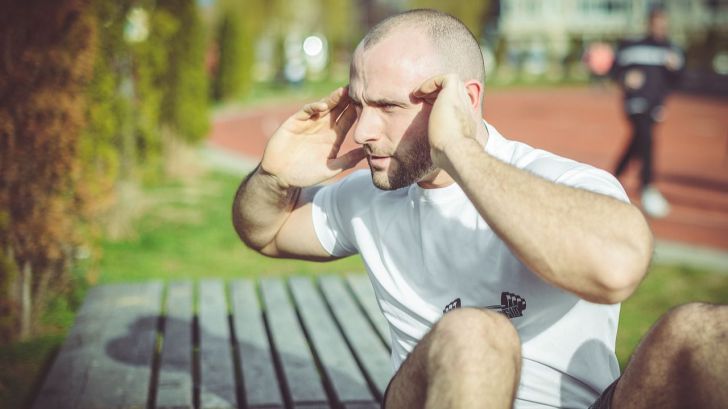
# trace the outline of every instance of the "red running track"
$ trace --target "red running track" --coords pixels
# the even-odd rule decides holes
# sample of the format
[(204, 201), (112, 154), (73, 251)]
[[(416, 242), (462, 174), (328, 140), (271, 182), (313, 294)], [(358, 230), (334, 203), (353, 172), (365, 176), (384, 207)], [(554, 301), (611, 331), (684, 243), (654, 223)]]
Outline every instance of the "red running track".
[[(672, 211), (665, 219), (649, 221), (657, 238), (728, 250), (728, 100), (686, 95), (674, 95), (667, 101), (665, 121), (657, 126), (655, 144), (655, 182), (672, 205)], [(562, 88), (535, 90), (501, 90), (486, 94), (485, 102), (485, 118), (507, 137), (612, 171), (618, 157), (628, 140), (629, 127), (622, 115), (619, 93), (613, 89)], [(302, 102), (246, 110), (218, 115), (215, 119), (209, 141), (211, 145), (254, 158), (260, 158), (268, 137), (284, 119), (298, 108)], [(621, 179), (632, 200), (639, 203), (636, 166), (632, 166)], [(348, 139), (342, 150), (347, 151), (355, 145)]]

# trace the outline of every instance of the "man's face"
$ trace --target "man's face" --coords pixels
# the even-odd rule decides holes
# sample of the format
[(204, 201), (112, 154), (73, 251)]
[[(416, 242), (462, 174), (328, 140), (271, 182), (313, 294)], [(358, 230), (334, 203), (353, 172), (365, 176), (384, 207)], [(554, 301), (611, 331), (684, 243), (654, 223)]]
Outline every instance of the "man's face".
[(657, 39), (664, 39), (667, 37), (668, 29), (668, 23), (667, 16), (664, 12), (659, 12), (652, 16), (649, 23), (649, 29), (652, 36)]
[(423, 35), (407, 30), (397, 30), (364, 52), (358, 47), (353, 59), (350, 78), (349, 94), (357, 111), (357, 120), (353, 126), (353, 137), (356, 142), (364, 146), (368, 154), (367, 158), (372, 174), (373, 183), (380, 189), (389, 190), (397, 189), (419, 181), (434, 171), (430, 154), (427, 131), (431, 106), (413, 98), (412, 94), (424, 80), (438, 73), (432, 49), (428, 42), (420, 39)]

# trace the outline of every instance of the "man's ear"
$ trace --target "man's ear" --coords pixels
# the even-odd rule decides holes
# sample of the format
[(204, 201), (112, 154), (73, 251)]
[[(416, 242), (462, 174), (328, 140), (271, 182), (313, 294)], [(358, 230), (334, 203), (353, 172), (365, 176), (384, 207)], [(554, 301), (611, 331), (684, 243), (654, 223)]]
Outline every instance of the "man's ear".
[(478, 81), (474, 80), (470, 80), (465, 83), (466, 92), (470, 100), (471, 106), (476, 113), (480, 114), (481, 110), (481, 102), (484, 91), (484, 85)]

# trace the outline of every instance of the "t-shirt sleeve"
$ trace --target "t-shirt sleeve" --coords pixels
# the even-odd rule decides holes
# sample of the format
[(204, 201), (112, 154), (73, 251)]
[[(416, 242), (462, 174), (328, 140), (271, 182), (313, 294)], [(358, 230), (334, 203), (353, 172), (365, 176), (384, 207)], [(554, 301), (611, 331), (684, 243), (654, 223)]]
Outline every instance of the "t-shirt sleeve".
[(629, 199), (624, 189), (617, 179), (611, 174), (604, 170), (580, 163), (579, 165), (567, 171), (557, 178), (556, 182), (576, 188), (582, 189), (609, 196), (624, 202), (629, 203)]
[(355, 173), (337, 182), (321, 188), (314, 196), (312, 210), (312, 217), (315, 231), (318, 238), (325, 250), (335, 257), (343, 257), (356, 254), (358, 250), (355, 243), (351, 220), (353, 216), (352, 211), (356, 203), (355, 191), (352, 193), (352, 180), (359, 176)]

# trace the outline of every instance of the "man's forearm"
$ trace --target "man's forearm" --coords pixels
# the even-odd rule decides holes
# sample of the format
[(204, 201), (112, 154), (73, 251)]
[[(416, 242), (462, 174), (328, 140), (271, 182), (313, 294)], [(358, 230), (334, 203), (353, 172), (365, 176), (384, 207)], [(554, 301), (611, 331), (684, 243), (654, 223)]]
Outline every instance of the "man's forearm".
[(652, 236), (644, 219), (636, 207), (606, 196), (554, 183), (502, 162), (486, 153), (475, 140), (466, 140), (448, 148), (448, 172), (463, 189), (484, 219), (526, 265), (545, 280), (559, 287), (570, 291), (590, 301), (606, 303), (620, 302), (631, 293), (644, 275), (652, 252)]
[(264, 171), (259, 165), (241, 184), (237, 191), (233, 204), (233, 224), (240, 238), (250, 247), (259, 251), (271, 243), (289, 215), (294, 208), (301, 189), (296, 187), (286, 187), (281, 185), (276, 177)]

